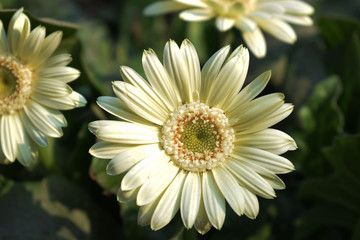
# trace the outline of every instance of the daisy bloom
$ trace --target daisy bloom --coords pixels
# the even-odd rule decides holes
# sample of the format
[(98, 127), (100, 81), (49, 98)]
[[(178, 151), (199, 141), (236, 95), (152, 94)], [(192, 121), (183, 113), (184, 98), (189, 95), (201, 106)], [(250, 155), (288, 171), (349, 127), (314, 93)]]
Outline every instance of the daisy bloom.
[(90, 149), (90, 153), (95, 157), (112, 159), (107, 166), (107, 173), (113, 175), (125, 173), (118, 191), (118, 200), (123, 203), (135, 199), (140, 208), (137, 222), (141, 225), (150, 224), (154, 231), (166, 226), (180, 209), (181, 217), (186, 228), (195, 227), (199, 233), (205, 234), (212, 226), (220, 230), (224, 222), (226, 203), (239, 215), (244, 214), (251, 218), (255, 218), (260, 210), (256, 195), (266, 198), (275, 198), (274, 189), (282, 189), (286, 186), (276, 174), (293, 171), (293, 163), (278, 155), (296, 148), (294, 140), (288, 135), (278, 130), (267, 128), (286, 118), (292, 111), (293, 105), (284, 103), (284, 95), (280, 93), (271, 94), (254, 99), (265, 87), (270, 77), (270, 72), (265, 72), (241, 91), (248, 70), (249, 58), (248, 50), (241, 45), (230, 54), (230, 46), (222, 48), (211, 57), (201, 70), (196, 50), (189, 40), (184, 40), (180, 48), (171, 40), (165, 45), (163, 66), (152, 49), (144, 52), (142, 62), (148, 82), (129, 67), (121, 66), (121, 73), (124, 81), (113, 81), (113, 88), (117, 97), (99, 97), (98, 102), (99, 106), (108, 112), (126, 121), (102, 120), (90, 123), (89, 128), (101, 141), (97, 143)]
[(12, 16), (6, 35), (3, 24), (0, 19), (0, 163), (14, 162), (16, 158), (25, 166), (30, 166), (36, 161), (38, 153), (37, 144), (45, 148), (48, 144), (47, 137), (62, 137), (62, 128), (67, 125), (66, 120), (58, 109), (63, 110), (86, 105), (86, 100), (79, 94), (70, 88), (67, 83), (77, 78), (80, 74), (78, 70), (65, 66), (72, 60), (69, 54), (53, 55), (62, 38), (62, 31), (54, 32), (45, 38), (45, 27), (39, 26), (31, 31), (30, 21), (21, 8)]
[(233, 27), (235, 27), (241, 31), (243, 39), (254, 55), (262, 59), (266, 54), (266, 43), (261, 29), (267, 32), (280, 40), (291, 44), (296, 41), (296, 33), (288, 23), (306, 26), (313, 25), (312, 19), (309, 17), (314, 11), (313, 7), (303, 1), (297, 0), (168, 0), (166, 1), (156, 2), (148, 6), (144, 11), (145, 15), (156, 15), (183, 10), (180, 14), (180, 18), (187, 21), (202, 21), (215, 18), (216, 27), (221, 31), (226, 31)]

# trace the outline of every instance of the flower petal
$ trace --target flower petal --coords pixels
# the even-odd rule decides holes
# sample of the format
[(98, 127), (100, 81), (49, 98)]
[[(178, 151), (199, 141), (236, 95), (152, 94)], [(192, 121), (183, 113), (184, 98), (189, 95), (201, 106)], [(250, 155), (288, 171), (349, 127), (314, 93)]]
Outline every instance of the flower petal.
[(168, 224), (173, 218), (178, 211), (180, 206), (181, 193), (183, 188), (184, 183), (187, 176), (187, 173), (184, 171), (179, 171), (178, 173), (166, 190), (160, 200), (153, 214), (151, 221), (151, 229), (158, 230), (162, 228)]
[(280, 40), (291, 44), (295, 42), (297, 37), (295, 32), (291, 26), (285, 22), (281, 20), (276, 18), (271, 18), (273, 19), (258, 19), (256, 20), (259, 26), (267, 32)]
[(212, 11), (208, 9), (196, 8), (194, 9), (186, 10), (181, 12), (179, 15), (180, 18), (186, 21), (203, 21), (208, 20), (214, 17), (215, 15)]
[(156, 2), (149, 5), (144, 9), (144, 14), (145, 16), (158, 15), (165, 14), (169, 13), (174, 12), (188, 8), (189, 6), (185, 4), (173, 1), (165, 1), (161, 2)]
[(121, 203), (128, 203), (136, 199), (136, 196), (139, 190), (139, 188), (127, 191), (122, 191), (120, 187), (117, 192), (117, 200)]
[(242, 32), (242, 36), (245, 42), (251, 51), (257, 58), (261, 58), (265, 57), (266, 53), (266, 44), (264, 36), (260, 29), (261, 28), (256, 28), (255, 30), (251, 31)]
[(150, 224), (151, 220), (152, 217), (157, 205), (161, 199), (162, 193), (156, 200), (146, 205), (142, 206), (139, 208), (138, 217), (138, 224), (141, 226), (145, 226)]
[(27, 16), (23, 13), (23, 9), (21, 8), (13, 15), (10, 21), (8, 28), (8, 36), (9, 40), (8, 42), (10, 46), (9, 47), (11, 51), (14, 56), (19, 56), (19, 52), (23, 47), (24, 44), (30, 33), (30, 21)]
[(0, 53), (5, 53), (9, 51), (9, 47), (8, 38), (5, 31), (4, 26), (2, 21), (0, 19)]
[(22, 110), (20, 117), (21, 115), (21, 120), (28, 134), (33, 141), (37, 144), (43, 147), (47, 147), (48, 146), (48, 142), (46, 134), (45, 134), (34, 125), (27, 116), (25, 112), (23, 111)]
[(221, 31), (223, 31), (223, 32), (228, 30), (232, 28), (233, 27), (235, 23), (235, 19), (223, 17), (217, 17), (216, 20), (215, 24), (217, 28)]
[(44, 95), (39, 93), (32, 95), (32, 99), (37, 102), (41, 104), (50, 108), (62, 110), (67, 110), (85, 106), (87, 102), (85, 98), (80, 94), (74, 91), (72, 93), (66, 96), (62, 97), (52, 97)]
[(181, 204), (180, 209), (181, 213), (181, 217), (183, 221), (184, 225), (187, 229), (190, 229), (193, 225), (198, 215), (200, 205), (201, 197), (201, 178), (198, 172), (189, 172), (184, 184), (181, 197)]
[(257, 198), (255, 194), (252, 193), (245, 188), (243, 188), (244, 192), (245, 205), (245, 209), (244, 212), (246, 216), (252, 219), (255, 219), (258, 214), (259, 210), (259, 203)]
[(293, 165), (290, 161), (285, 158), (269, 152), (259, 149), (247, 147), (235, 147), (232, 154), (232, 157), (242, 162), (246, 162), (247, 161), (252, 162), (261, 166), (277, 174), (280, 173), (287, 173), (295, 169)]
[(195, 229), (201, 234), (205, 234), (206, 233), (210, 230), (212, 226), (207, 215), (204, 203), (203, 197), (201, 197), (200, 202), (199, 211), (196, 218), (194, 225)]
[(156, 175), (154, 175), (145, 182), (140, 189), (138, 194), (136, 203), (139, 206), (145, 205), (155, 200), (169, 185), (178, 173), (179, 172), (179, 168), (172, 163), (174, 162), (169, 162), (160, 169), (159, 170)]
[(245, 203), (243, 190), (232, 175), (225, 167), (221, 166), (220, 167), (214, 168), (212, 171), (215, 180), (217, 185), (227, 201), (231, 207), (239, 216), (243, 214), (244, 210)]
[(12, 162), (14, 162), (16, 158), (18, 146), (17, 145), (17, 135), (18, 135), (16, 126), (14, 121), (12, 115), (2, 115), (0, 121), (0, 134), (2, 151), (7, 159)]
[(223, 196), (217, 185), (213, 176), (212, 172), (208, 171), (210, 172), (205, 172), (203, 173), (202, 184), (202, 188), (204, 204), (206, 212), (210, 222), (215, 228), (219, 230), (222, 228), (225, 218), (225, 201)]
[(137, 163), (148, 157), (161, 151), (158, 144), (151, 144), (147, 145), (142, 145), (128, 149), (123, 151), (117, 155), (111, 160), (107, 166), (106, 170), (108, 175), (117, 175), (122, 173), (128, 170)]

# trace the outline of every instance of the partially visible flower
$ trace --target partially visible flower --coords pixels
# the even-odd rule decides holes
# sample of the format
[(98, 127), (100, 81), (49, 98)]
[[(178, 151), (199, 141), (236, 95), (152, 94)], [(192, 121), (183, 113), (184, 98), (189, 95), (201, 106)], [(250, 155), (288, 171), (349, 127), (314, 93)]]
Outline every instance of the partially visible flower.
[(21, 8), (12, 16), (6, 35), (2, 21), (0, 21), (0, 163), (14, 162), (16, 158), (25, 166), (30, 166), (36, 161), (38, 153), (37, 144), (45, 148), (48, 144), (47, 137), (62, 137), (62, 128), (67, 125), (66, 119), (58, 109), (63, 110), (84, 106), (86, 102), (83, 96), (72, 90), (67, 84), (77, 78), (81, 73), (76, 69), (66, 66), (71, 60), (71, 56), (67, 54), (53, 55), (60, 43), (63, 32), (57, 31), (45, 37), (45, 27), (39, 26), (31, 31), (30, 21)]
[(107, 172), (110, 176), (125, 173), (118, 194), (118, 201), (125, 203), (135, 199), (140, 208), (138, 219), (140, 225), (151, 225), (152, 230), (157, 230), (167, 225), (179, 210), (185, 227), (190, 228), (194, 226), (198, 232), (204, 234), (213, 226), (220, 230), (225, 219), (226, 203), (239, 215), (244, 214), (250, 218), (255, 218), (260, 210), (256, 195), (266, 198), (275, 198), (275, 189), (284, 189), (286, 184), (276, 175), (293, 171), (293, 164), (279, 154), (296, 149), (296, 144), (290, 136), (281, 131), (269, 128), (286, 117), (292, 112), (293, 106), (284, 102), (284, 95), (280, 93), (270, 94), (254, 99), (265, 87), (270, 77), (270, 72), (265, 72), (243, 89), (242, 88), (248, 70), (249, 58), (248, 50), (240, 46), (230, 54), (230, 47), (222, 48), (210, 58), (201, 71), (198, 57), (194, 46), (185, 39), (180, 48), (171, 40), (165, 45), (163, 66), (152, 49), (143, 53), (143, 66), (148, 82), (131, 68), (122, 66), (121, 72), (125, 82), (113, 81), (113, 88), (117, 97), (99, 97), (98, 102), (99, 106), (108, 112), (126, 121), (108, 120), (95, 121), (89, 124), (89, 130), (102, 140), (89, 149), (94, 157), (112, 159), (107, 166)]
[(184, 10), (180, 14), (180, 18), (189, 21), (201, 21), (216, 18), (215, 25), (221, 31), (226, 31), (233, 27), (235, 27), (241, 31), (243, 38), (247, 45), (254, 54), (260, 58), (266, 56), (266, 43), (261, 29), (267, 32), (282, 41), (293, 44), (296, 40), (296, 33), (288, 23), (300, 25), (309, 26), (313, 24), (312, 19), (309, 17), (314, 11), (313, 7), (303, 1), (297, 0), (167, 0), (165, 1), (157, 2), (150, 5), (144, 10), (145, 15), (155, 15)]

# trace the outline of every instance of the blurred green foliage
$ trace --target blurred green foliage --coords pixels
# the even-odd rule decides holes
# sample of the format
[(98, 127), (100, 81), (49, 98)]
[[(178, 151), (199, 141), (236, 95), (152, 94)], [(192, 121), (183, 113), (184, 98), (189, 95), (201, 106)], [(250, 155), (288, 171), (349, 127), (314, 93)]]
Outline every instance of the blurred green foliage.
[[(260, 212), (256, 220), (239, 217), (228, 208), (225, 224), (221, 231), (212, 230), (203, 237), (192, 230), (184, 230), (179, 213), (167, 227), (154, 233), (149, 227), (137, 226), (138, 207), (133, 204), (117, 204), (116, 193), (122, 176), (108, 176), (105, 171), (108, 160), (94, 159), (88, 154), (88, 150), (97, 140), (88, 130), (86, 125), (93, 120), (111, 118), (96, 106), (97, 96), (112, 95), (111, 81), (120, 80), (119, 65), (128, 65), (144, 76), (141, 64), (142, 50), (152, 47), (161, 60), (164, 44), (170, 37), (179, 43), (185, 38), (189, 38), (195, 45), (202, 65), (217, 50), (226, 44), (231, 44), (233, 48), (243, 43), (240, 33), (235, 30), (224, 33), (217, 32), (212, 21), (200, 23), (187, 23), (180, 20), (176, 14), (157, 17), (144, 17), (141, 10), (152, 1), (135, 0), (129, 1), (110, 0), (106, 1), (94, 0), (3, 0), (0, 6), (5, 9), (24, 7), (31, 20), (32, 27), (39, 25), (45, 26), (48, 34), (57, 30), (65, 32), (59, 52), (70, 52), (74, 58), (71, 66), (78, 68), (83, 74), (70, 85), (88, 99), (87, 107), (64, 112), (69, 124), (61, 139), (49, 139), (49, 148), (40, 148), (40, 162), (31, 169), (25, 169), (18, 163), (0, 167), (0, 239), (185, 239), (247, 239), (251, 240), (294, 239), (326, 240), (330, 239), (360, 239), (360, 41), (359, 3), (355, 1), (319, 0), (309, 1), (316, 7), (315, 28), (296, 27), (298, 41), (293, 45), (286, 45), (267, 35), (268, 57), (260, 60), (252, 56), (247, 83), (268, 69), (272, 69), (274, 75), (264, 93), (279, 91), (285, 92), (287, 101), (295, 103), (295, 112), (276, 127), (290, 133), (297, 141), (299, 150), (285, 154), (295, 164), (296, 172), (281, 176), (287, 185), (287, 190), (278, 191), (276, 200), (260, 199)], [(0, 18), (6, 26), (14, 11), (4, 10), (0, 12)]]

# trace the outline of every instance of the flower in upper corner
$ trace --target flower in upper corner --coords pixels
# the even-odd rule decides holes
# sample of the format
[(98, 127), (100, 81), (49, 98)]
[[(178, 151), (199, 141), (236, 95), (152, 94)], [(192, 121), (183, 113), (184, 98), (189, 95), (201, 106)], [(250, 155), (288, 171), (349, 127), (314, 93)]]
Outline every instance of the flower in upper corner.
[(147, 15), (155, 15), (184, 10), (180, 14), (180, 18), (189, 21), (201, 21), (216, 18), (216, 27), (221, 31), (226, 31), (233, 27), (235, 27), (241, 31), (243, 39), (255, 56), (261, 58), (266, 55), (266, 43), (261, 29), (267, 32), (282, 41), (293, 44), (296, 40), (296, 33), (288, 23), (306, 26), (312, 25), (312, 19), (309, 17), (314, 11), (313, 7), (303, 1), (297, 0), (168, 0), (154, 3), (148, 6), (143, 12)]
[(86, 100), (79, 94), (70, 88), (67, 83), (78, 78), (80, 72), (73, 68), (66, 66), (71, 60), (70, 54), (53, 55), (62, 38), (62, 32), (58, 31), (45, 37), (45, 27), (39, 26), (31, 31), (30, 21), (21, 8), (12, 16), (6, 35), (2, 21), (0, 21), (0, 163), (14, 162), (17, 158), (20, 163), (27, 167), (33, 164), (37, 158), (37, 144), (45, 148), (48, 144), (47, 137), (62, 137), (62, 128), (68, 124), (60, 111), (86, 105)]
[(119, 202), (127, 202), (135, 199), (140, 208), (138, 219), (140, 225), (151, 224), (152, 229), (157, 230), (167, 225), (179, 210), (185, 227), (190, 228), (194, 225), (198, 232), (205, 234), (213, 225), (217, 230), (222, 227), (225, 217), (226, 201), (238, 215), (244, 214), (251, 218), (256, 218), (259, 208), (256, 195), (266, 198), (275, 198), (274, 189), (282, 189), (286, 186), (276, 174), (286, 173), (293, 170), (293, 163), (278, 155), (296, 148), (296, 144), (290, 136), (281, 131), (269, 128), (286, 117), (292, 112), (293, 106), (284, 102), (284, 95), (280, 93), (270, 94), (254, 99), (265, 87), (270, 77), (270, 72), (265, 72), (244, 88), (242, 88), (248, 70), (249, 58), (248, 50), (240, 46), (230, 54), (230, 47), (223, 47), (211, 57), (201, 71), (198, 57), (194, 46), (186, 39), (180, 47), (171, 40), (165, 45), (163, 66), (152, 50), (144, 52), (142, 63), (148, 82), (129, 67), (120, 67), (124, 82), (118, 81), (113, 82), (113, 88), (117, 97), (99, 97), (98, 102), (99, 106), (108, 112), (126, 121), (102, 120), (90, 123), (89, 128), (101, 141), (97, 143), (90, 149), (90, 153), (95, 157), (112, 159), (107, 166), (107, 172), (111, 175), (126, 173), (122, 180), (118, 195)]

